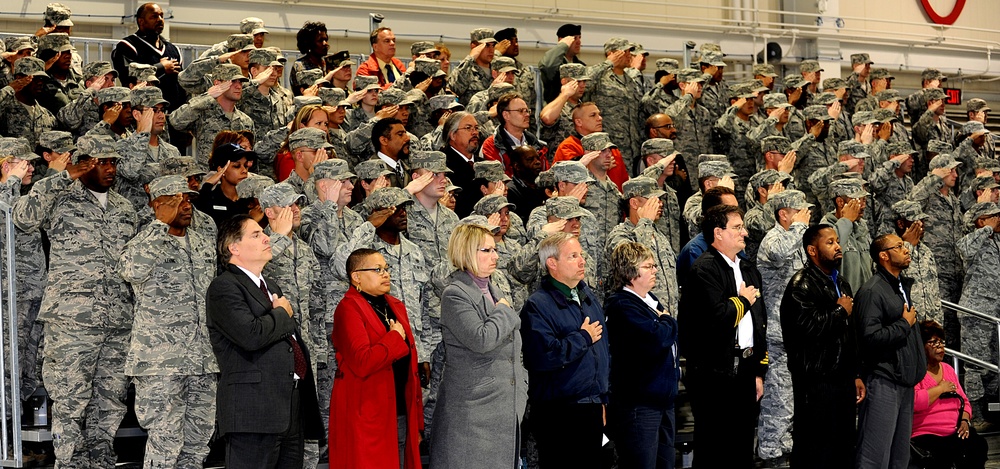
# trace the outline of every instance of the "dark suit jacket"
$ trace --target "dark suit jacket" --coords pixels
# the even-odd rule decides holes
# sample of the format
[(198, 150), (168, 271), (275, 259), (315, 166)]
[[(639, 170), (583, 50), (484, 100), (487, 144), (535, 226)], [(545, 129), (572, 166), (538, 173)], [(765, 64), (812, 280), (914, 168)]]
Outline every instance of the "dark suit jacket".
[[(207, 294), (207, 321), (211, 340), (221, 373), (217, 393), (217, 416), (219, 437), (231, 432), (266, 433), (282, 433), (288, 428), (290, 419), (290, 405), (294, 384), (294, 354), (287, 338), (295, 334), (308, 362), (308, 350), (302, 342), (296, 321), (282, 308), (272, 308), (272, 303), (253, 280), (237, 267), (230, 264), (209, 286)], [(299, 381), (302, 413), (302, 430), (306, 439), (317, 439), (324, 435), (312, 373), (308, 371), (307, 376)], [(264, 278), (272, 294), (282, 295), (280, 286), (272, 279)]]
[(456, 203), (455, 212), (461, 219), (471, 214), (475, 204), (482, 196), (479, 187), (474, 187), (474, 172), (473, 165), (467, 162), (464, 157), (447, 144), (443, 150), (446, 155), (446, 163), (448, 167), (453, 172), (449, 176), (453, 184), (462, 188), (462, 191), (456, 194)]

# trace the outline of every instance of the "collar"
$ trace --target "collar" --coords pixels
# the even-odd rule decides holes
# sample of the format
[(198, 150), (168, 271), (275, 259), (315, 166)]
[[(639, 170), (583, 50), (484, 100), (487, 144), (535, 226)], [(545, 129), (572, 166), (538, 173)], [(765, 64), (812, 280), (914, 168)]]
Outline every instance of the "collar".
[(457, 155), (467, 162), (469, 163), (473, 163), (474, 161), (474, 157), (466, 157), (463, 153), (451, 146), (450, 148), (454, 151), (456, 155)]
[[(562, 293), (567, 299), (572, 298), (572, 294), (571, 291), (575, 289), (573, 289), (559, 281), (550, 276), (548, 277), (550, 282), (555, 288), (555, 289)], [(579, 292), (578, 295), (579, 298)]]
[(377, 62), (378, 66), (381, 71), (385, 71), (384, 70), (387, 65), (391, 65), (393, 68), (396, 73), (397, 71), (397, 77), (399, 71), (398, 69), (393, 62), (391, 58), (389, 62), (385, 62), (380, 59), (376, 56), (375, 58)]
[(641, 296), (631, 288), (625, 285), (622, 290), (629, 292), (638, 298), (648, 306), (655, 311), (659, 311), (659, 303), (651, 294), (647, 292), (645, 296)]
[(519, 140), (515, 137), (508, 131), (504, 128), (501, 129), (507, 136), (510, 141), (514, 143), (514, 147), (525, 145), (527, 144), (527, 131), (522, 132), (522, 138)]
[(397, 161), (388, 156), (381, 152), (377, 152), (377, 155), (379, 159), (380, 159), (388, 165), (391, 169), (395, 170), (397, 165)]
[[(235, 264), (231, 264), (238, 268), (248, 276), (253, 282), (259, 286), (262, 284), (267, 285), (267, 284), (262, 275), (258, 276), (254, 274), (245, 268)], [(267, 290), (270, 291), (270, 289)]]
[(734, 269), (740, 269), (740, 257), (738, 253), (735, 257), (735, 261), (729, 259), (728, 256), (723, 253), (717, 249), (713, 246), (711, 247), (716, 250), (719, 254), (721, 258), (725, 261), (727, 265)]

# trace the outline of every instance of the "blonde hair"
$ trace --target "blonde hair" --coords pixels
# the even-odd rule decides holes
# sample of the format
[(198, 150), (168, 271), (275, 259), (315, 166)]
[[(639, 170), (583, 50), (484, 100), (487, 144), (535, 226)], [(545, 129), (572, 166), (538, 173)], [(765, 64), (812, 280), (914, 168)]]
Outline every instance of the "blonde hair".
[(447, 253), (448, 259), (456, 269), (470, 272), (478, 276), (480, 272), (477, 259), (477, 253), (481, 243), (485, 239), (494, 237), (488, 229), (478, 225), (465, 224), (456, 226), (449, 239)]

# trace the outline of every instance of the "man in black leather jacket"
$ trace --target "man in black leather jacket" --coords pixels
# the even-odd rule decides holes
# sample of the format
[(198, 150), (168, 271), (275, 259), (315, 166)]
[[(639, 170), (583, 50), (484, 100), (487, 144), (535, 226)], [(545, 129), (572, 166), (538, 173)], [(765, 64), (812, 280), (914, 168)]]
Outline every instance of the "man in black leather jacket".
[(865, 389), (858, 376), (860, 370), (854, 321), (852, 317), (853, 304), (851, 287), (838, 273), (843, 255), (836, 231), (828, 225), (813, 225), (803, 234), (803, 246), (809, 261), (805, 267), (793, 275), (783, 296), (780, 311), (782, 333), (787, 354), (788, 366), (792, 378), (794, 402), (792, 467), (837, 468), (852, 467), (856, 434), (855, 422), (856, 406), (865, 396)]

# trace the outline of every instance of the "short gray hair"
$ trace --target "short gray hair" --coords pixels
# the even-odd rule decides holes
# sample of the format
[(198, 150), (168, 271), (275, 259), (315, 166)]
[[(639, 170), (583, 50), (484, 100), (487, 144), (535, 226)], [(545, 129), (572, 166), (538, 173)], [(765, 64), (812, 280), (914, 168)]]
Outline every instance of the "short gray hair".
[(474, 115), (466, 111), (459, 111), (453, 113), (448, 117), (443, 125), (443, 131), (446, 142), (450, 140), (452, 136), (458, 129), (460, 123), (465, 117)]
[(571, 239), (575, 239), (575, 236), (569, 233), (563, 232), (558, 232), (545, 237), (539, 244), (539, 249), (538, 253), (541, 264), (548, 270), (546, 263), (547, 259), (552, 258), (557, 258), (560, 250), (562, 246)]

